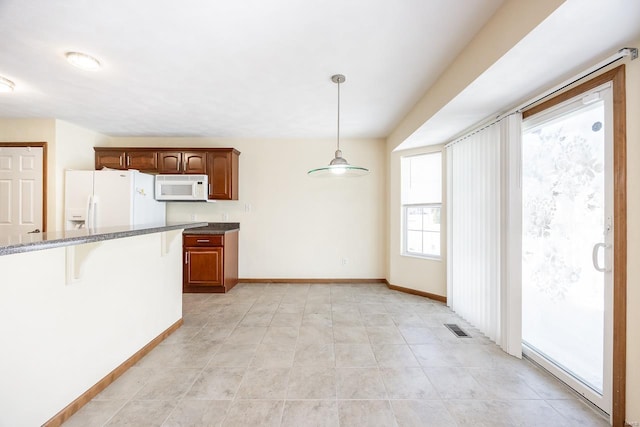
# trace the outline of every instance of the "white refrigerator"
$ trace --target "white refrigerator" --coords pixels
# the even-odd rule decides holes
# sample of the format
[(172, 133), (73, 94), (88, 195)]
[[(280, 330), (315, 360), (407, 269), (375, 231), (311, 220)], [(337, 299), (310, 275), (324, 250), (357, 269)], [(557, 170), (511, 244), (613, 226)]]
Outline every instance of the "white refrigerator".
[(93, 229), (107, 227), (137, 225), (164, 224), (166, 217), (166, 210), (165, 203), (154, 200), (154, 176), (134, 170), (119, 171), (115, 170), (93, 171), (67, 170), (65, 174), (65, 229), (73, 229), (88, 228)]

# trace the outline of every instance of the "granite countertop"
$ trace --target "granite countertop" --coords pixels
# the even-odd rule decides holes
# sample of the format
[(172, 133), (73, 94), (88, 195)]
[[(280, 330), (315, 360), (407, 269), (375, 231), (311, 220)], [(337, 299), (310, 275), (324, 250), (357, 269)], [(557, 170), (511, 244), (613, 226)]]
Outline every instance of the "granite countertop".
[(49, 249), (59, 247), (69, 246), (135, 236), (179, 229), (197, 228), (205, 228), (210, 225), (205, 222), (190, 222), (184, 223), (172, 222), (161, 224), (155, 224), (135, 226), (110, 227), (106, 228), (57, 231), (33, 234), (28, 234), (5, 236), (0, 236), (0, 256), (5, 255)]
[(207, 223), (207, 225), (200, 227), (190, 228), (182, 233), (185, 234), (207, 234), (211, 235), (218, 234), (223, 234), (227, 232), (238, 230), (240, 229), (240, 223)]

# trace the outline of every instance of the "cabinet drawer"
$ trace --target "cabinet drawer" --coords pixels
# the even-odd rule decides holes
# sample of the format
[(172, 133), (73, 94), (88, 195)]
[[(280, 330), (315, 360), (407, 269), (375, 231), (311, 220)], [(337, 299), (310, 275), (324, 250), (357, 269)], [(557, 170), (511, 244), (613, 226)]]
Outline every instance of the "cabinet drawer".
[(224, 235), (215, 235), (201, 234), (199, 235), (183, 235), (183, 242), (185, 247), (202, 246), (223, 246), (224, 239)]

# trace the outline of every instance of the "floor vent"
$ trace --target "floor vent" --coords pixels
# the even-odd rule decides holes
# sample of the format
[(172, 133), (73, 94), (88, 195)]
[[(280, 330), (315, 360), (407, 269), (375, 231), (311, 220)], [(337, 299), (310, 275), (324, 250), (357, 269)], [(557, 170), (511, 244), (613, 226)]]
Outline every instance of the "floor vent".
[(456, 324), (443, 324), (458, 337), (461, 338), (470, 337), (470, 335), (469, 335)]

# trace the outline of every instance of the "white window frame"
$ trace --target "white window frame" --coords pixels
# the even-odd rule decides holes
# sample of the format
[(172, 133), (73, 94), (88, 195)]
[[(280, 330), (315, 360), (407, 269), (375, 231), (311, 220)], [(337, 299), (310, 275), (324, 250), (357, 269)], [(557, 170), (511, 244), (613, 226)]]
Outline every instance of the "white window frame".
[[(407, 217), (409, 208), (438, 208), (440, 211), (440, 217), (442, 221), (442, 203), (425, 203), (421, 204), (402, 204), (402, 219), (403, 223), (402, 228), (402, 255), (404, 256), (422, 258), (436, 260), (440, 260), (442, 257), (442, 227), (439, 232), (431, 231), (425, 231), (431, 233), (438, 233), (439, 249), (440, 254), (428, 253), (423, 250), (422, 252), (412, 252), (407, 248), (408, 236), (408, 222)], [(422, 230), (415, 230), (425, 232), (423, 223)]]
[[(433, 260), (442, 260), (442, 235), (443, 231), (442, 226), (443, 215), (442, 206), (442, 192), (438, 202), (431, 201), (427, 202), (407, 203), (403, 203), (403, 192), (405, 191), (404, 184), (401, 178), (401, 242), (400, 255), (408, 257), (419, 258)], [(438, 233), (439, 237), (439, 254), (431, 253), (423, 251), (421, 252), (413, 252), (408, 250), (408, 222), (407, 217), (409, 208), (416, 208), (414, 207), (431, 208), (438, 208), (440, 212), (441, 227)], [(404, 159), (415, 157), (429, 156), (436, 155), (440, 156), (440, 183), (441, 187), (444, 179), (443, 175), (442, 160), (443, 155), (441, 151), (433, 151), (401, 157), (401, 174), (405, 173), (402, 166)], [(424, 223), (422, 226), (422, 232), (424, 232)], [(436, 233), (432, 231), (427, 232)]]

